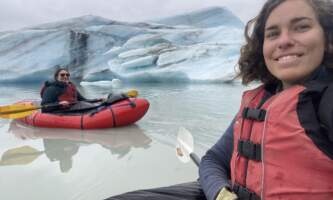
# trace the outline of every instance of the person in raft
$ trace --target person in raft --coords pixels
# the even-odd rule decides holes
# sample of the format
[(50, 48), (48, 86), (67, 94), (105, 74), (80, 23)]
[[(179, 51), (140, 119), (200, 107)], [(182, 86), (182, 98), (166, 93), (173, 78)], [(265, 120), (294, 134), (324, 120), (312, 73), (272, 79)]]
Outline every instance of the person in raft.
[(58, 103), (60, 107), (51, 106), (42, 108), (42, 112), (47, 113), (69, 110), (80, 109), (93, 106), (95, 105), (92, 103), (100, 102), (104, 100), (103, 98), (89, 100), (82, 96), (74, 84), (70, 80), (70, 74), (67, 68), (58, 68), (54, 74), (54, 81), (51, 82), (47, 81), (44, 84), (41, 90), (41, 99), (42, 97), (41, 105), (45, 105), (54, 103)]
[(127, 199), (171, 199), (246, 200), (324, 200), (333, 199), (333, 103), (333, 0), (267, 0), (257, 17), (248, 22), (245, 31), (246, 43), (242, 48), (238, 64), (239, 70), (238, 76), (242, 79), (244, 85), (258, 80), (262, 85), (243, 94), (240, 109), (227, 130), (213, 147), (206, 152), (201, 161), (199, 169), (199, 181), (200, 185), (196, 182), (162, 188), (132, 192), (109, 198), (114, 200)]

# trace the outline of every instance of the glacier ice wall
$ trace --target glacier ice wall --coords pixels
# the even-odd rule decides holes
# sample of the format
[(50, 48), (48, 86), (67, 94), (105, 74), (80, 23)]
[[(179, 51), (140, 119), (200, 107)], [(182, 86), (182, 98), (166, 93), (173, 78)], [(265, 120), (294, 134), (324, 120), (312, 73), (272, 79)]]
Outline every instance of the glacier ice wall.
[(243, 42), (243, 25), (239, 19), (225, 8), (214, 7), (181, 15), (145, 22), (131, 23), (116, 21), (94, 16), (85, 16), (54, 23), (50, 23), (14, 31), (0, 33), (0, 82), (13, 83), (39, 82), (50, 79), (56, 67), (60, 66), (67, 67), (71, 70), (73, 78), (79, 81), (107, 81), (116, 78), (126, 82), (219, 82), (228, 81), (234, 76), (234, 68), (237, 62), (240, 47)]

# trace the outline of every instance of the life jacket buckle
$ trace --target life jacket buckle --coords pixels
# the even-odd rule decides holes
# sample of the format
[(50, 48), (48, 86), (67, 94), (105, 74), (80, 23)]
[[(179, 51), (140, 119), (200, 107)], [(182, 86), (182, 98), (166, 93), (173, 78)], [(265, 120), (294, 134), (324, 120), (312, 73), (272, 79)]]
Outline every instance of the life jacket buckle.
[(261, 198), (255, 193), (251, 191), (245, 187), (242, 186), (237, 184), (234, 184), (232, 190), (237, 194), (238, 198), (238, 199), (243, 200), (261, 200)]
[(257, 161), (261, 161), (261, 144), (256, 144), (248, 140), (239, 140), (238, 143), (238, 147), (237, 149), (239, 154), (249, 159)]
[(266, 116), (266, 110), (262, 109), (255, 109), (247, 107), (246, 106), (243, 110), (242, 117), (246, 119), (250, 119), (260, 121), (264, 121)]

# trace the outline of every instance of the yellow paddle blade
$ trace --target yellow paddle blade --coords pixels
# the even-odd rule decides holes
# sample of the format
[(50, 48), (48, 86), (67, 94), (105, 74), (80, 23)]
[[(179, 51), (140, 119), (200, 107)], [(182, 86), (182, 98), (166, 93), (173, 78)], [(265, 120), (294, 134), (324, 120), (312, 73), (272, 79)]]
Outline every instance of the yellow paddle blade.
[(20, 147), (8, 150), (5, 152), (3, 154), (0, 161), (0, 165), (21, 165), (28, 164), (35, 160), (40, 155), (44, 153), (41, 151), (39, 151), (29, 146), (23, 146), (21, 147)]
[(127, 92), (126, 93), (128, 97), (137, 97), (138, 95), (138, 91), (133, 89), (134, 90), (130, 90)]
[(1, 106), (0, 107), (0, 113), (2, 113), (14, 111), (19, 110), (26, 109), (27, 107), (29, 108), (33, 105), (23, 104), (11, 104), (13, 105)]
[(36, 111), (34, 110), (28, 110), (30, 111), (20, 112), (13, 113), (7, 114), (1, 114), (0, 112), (0, 118), (11, 119), (16, 119), (23, 118), (30, 115)]
[(0, 117), (3, 118), (13, 119), (20, 118), (27, 116), (31, 114), (36, 110), (42, 107), (38, 106), (37, 106), (29, 104), (14, 104), (12, 105), (4, 106), (0, 106)]

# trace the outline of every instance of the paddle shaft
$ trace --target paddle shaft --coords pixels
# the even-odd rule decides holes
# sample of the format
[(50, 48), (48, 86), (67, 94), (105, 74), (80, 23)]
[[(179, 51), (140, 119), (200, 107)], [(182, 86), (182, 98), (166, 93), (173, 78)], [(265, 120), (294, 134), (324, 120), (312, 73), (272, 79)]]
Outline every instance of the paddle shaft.
[[(50, 103), (52, 104), (48, 104), (39, 106), (35, 106), (27, 105), (29, 107), (25, 108), (15, 108), (16, 105), (15, 104), (14, 105), (4, 106), (0, 106), (0, 115), (8, 115), (17, 113), (21, 113), (30, 111), (37, 110), (42, 108), (55, 107), (61, 106), (61, 104), (57, 103)], [(123, 96), (132, 97), (136, 97), (138, 96), (138, 92), (135, 90), (131, 90), (125, 93), (122, 93)], [(69, 104), (71, 105), (76, 103), (78, 102), (73, 102)], [(101, 101), (103, 100), (99, 100), (96, 102)], [(8, 110), (6, 111), (1, 111), (3, 110)], [(17, 105), (18, 106), (23, 106), (21, 105)], [(13, 108), (14, 106), (14, 110)]]
[(196, 154), (192, 152), (192, 153), (189, 154), (189, 155), (192, 160), (196, 165), (197, 166), (199, 167), (200, 163), (200, 159), (197, 154)]

